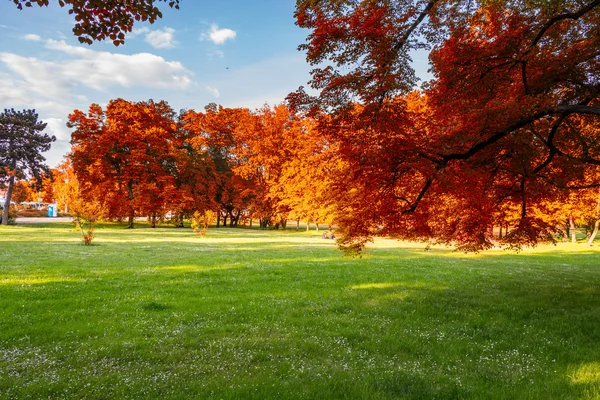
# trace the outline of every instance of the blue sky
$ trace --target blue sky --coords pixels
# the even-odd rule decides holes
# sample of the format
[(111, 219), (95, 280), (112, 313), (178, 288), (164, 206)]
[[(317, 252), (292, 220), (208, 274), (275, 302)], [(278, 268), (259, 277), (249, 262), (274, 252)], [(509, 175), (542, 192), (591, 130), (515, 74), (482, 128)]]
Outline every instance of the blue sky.
[(70, 131), (65, 125), (69, 113), (76, 109), (86, 111), (92, 102), (104, 106), (111, 99), (121, 97), (133, 101), (153, 99), (166, 101), (177, 111), (184, 108), (201, 110), (207, 104), (213, 102), (229, 107), (259, 108), (266, 103), (273, 105), (281, 102), (287, 94), (308, 82), (311, 66), (306, 63), (304, 54), (296, 50), (310, 32), (295, 27), (293, 15), (295, 0), (224, 0), (216, 1), (182, 0), (180, 10), (172, 10), (162, 3), (163, 18), (153, 24), (137, 23), (123, 46), (116, 47), (110, 42), (99, 42), (89, 46), (80, 44), (72, 33), (73, 20), (64, 9), (55, 4), (41, 8), (37, 6), (19, 11), (11, 1), (1, 0), (0, 8), (0, 108), (35, 108), (43, 121), (48, 123), (47, 132), (58, 137), (51, 151), (45, 154), (50, 166), (58, 164), (69, 149)]

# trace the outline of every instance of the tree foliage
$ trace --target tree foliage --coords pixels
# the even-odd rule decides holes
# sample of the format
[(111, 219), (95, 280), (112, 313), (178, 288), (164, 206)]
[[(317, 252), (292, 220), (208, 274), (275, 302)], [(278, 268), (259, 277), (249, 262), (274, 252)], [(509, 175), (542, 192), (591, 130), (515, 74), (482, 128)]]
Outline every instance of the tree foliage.
[[(296, 15), (298, 25), (312, 30), (305, 45), (301, 46), (314, 66), (311, 84), (320, 93), (312, 97), (301, 89), (289, 97), (294, 105), (320, 120), (320, 131), (340, 146), (340, 156), (348, 164), (351, 177), (339, 192), (345, 212), (341, 221), (358, 247), (373, 234), (390, 234), (400, 237), (457, 244), (460, 249), (477, 251), (493, 245), (492, 226), (509, 221), (501, 219), (503, 209), (516, 207), (518, 216), (511, 231), (502, 240), (509, 247), (519, 248), (549, 237), (554, 228), (535, 214), (545, 203), (580, 185), (598, 185), (597, 173), (600, 162), (600, 144), (597, 127), (600, 114), (600, 58), (600, 1), (576, 0), (572, 2), (404, 0), (370, 1), (344, 0), (298, 1)], [(409, 95), (418, 82), (411, 64), (411, 51), (429, 49), (434, 78), (424, 86), (421, 100)]]
[(48, 170), (42, 153), (50, 149), (51, 143), (55, 141), (55, 137), (41, 132), (46, 128), (46, 124), (38, 120), (38, 114), (33, 110), (16, 111), (12, 109), (5, 109), (0, 116), (0, 180), (6, 182), (8, 186), (2, 221), (5, 225), (8, 220), (8, 214), (13, 190), (16, 179), (20, 179), (30, 176), (41, 182), (42, 178), (42, 173)]
[[(169, 7), (179, 9), (179, 0), (58, 0), (59, 6), (68, 8), (68, 13), (73, 15), (75, 20), (73, 32), (81, 43), (91, 44), (95, 41), (109, 39), (117, 46), (125, 43), (125, 33), (131, 32), (135, 21), (148, 21), (153, 24), (158, 18), (162, 18), (162, 14), (156, 4), (160, 2), (168, 3)], [(30, 7), (37, 5), (41, 7), (49, 5), (49, 0), (12, 0), (20, 11), (25, 7)]]
[(176, 126), (173, 120), (173, 110), (164, 102), (156, 103), (152, 101), (136, 103), (118, 99), (109, 102), (105, 112), (97, 105), (92, 105), (87, 115), (77, 110), (69, 116), (69, 126), (76, 129), (72, 135), (72, 149), (70, 158), (81, 188), (83, 198), (102, 199), (108, 216), (114, 218), (128, 218), (129, 227), (133, 227), (135, 215), (164, 215), (171, 205), (178, 200), (178, 193), (175, 185), (176, 149), (178, 142)]

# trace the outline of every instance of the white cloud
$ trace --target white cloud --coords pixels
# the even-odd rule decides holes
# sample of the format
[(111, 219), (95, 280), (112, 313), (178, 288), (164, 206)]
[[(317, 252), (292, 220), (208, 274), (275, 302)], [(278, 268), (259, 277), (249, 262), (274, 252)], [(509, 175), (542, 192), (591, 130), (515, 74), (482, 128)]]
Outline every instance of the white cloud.
[(66, 121), (61, 118), (47, 118), (45, 119), (41, 118), (43, 122), (47, 123), (47, 126), (45, 130), (46, 133), (56, 136), (57, 140), (62, 140), (69, 141), (71, 137), (71, 132), (66, 126)]
[(231, 40), (235, 39), (237, 35), (236, 31), (226, 28), (219, 29), (218, 24), (212, 24), (210, 30), (206, 32), (201, 35), (201, 40), (208, 40), (212, 41), (216, 45), (220, 45), (224, 44), (227, 40)]
[(156, 49), (171, 48), (175, 47), (177, 43), (174, 39), (175, 30), (172, 28), (166, 27), (162, 29), (152, 30), (147, 27), (143, 27), (135, 29), (127, 35), (129, 39), (131, 39), (144, 34), (144, 40)]
[(150, 32), (150, 29), (147, 27), (140, 27), (142, 28), (137, 28), (133, 29), (133, 31), (128, 34), (128, 37), (131, 38), (138, 36), (138, 35)]
[[(140, 91), (153, 95), (160, 91), (161, 95), (181, 95), (195, 86), (193, 74), (178, 61), (168, 61), (161, 57), (147, 53), (127, 55), (93, 50), (86, 47), (72, 46), (63, 41), (46, 40), (43, 45), (54, 54), (39, 57), (28, 57), (8, 52), (0, 52), (0, 103), (8, 107), (34, 109), (39, 113), (40, 119), (48, 124), (46, 131), (58, 138), (47, 155), (49, 164), (54, 166), (69, 148), (70, 133), (66, 125), (67, 115), (77, 108), (86, 110), (90, 102), (102, 103), (111, 98), (138, 96)], [(146, 94), (140, 100), (147, 98)]]
[(41, 37), (39, 35), (35, 34), (28, 34), (24, 36), (24, 39), (30, 41), (34, 41), (36, 42), (41, 41)]
[(167, 28), (157, 30), (148, 32), (145, 37), (145, 41), (150, 44), (155, 48), (159, 49), (166, 48), (171, 48), (175, 47), (174, 34), (175, 30), (167, 27)]
[(218, 99), (220, 97), (220, 93), (218, 89), (218, 88), (210, 86), (206, 86), (206, 90), (208, 90), (214, 97)]
[(44, 84), (37, 85), (41, 90), (52, 93), (59, 93), (67, 87), (79, 84), (104, 92), (108, 86), (169, 88), (182, 89), (189, 87), (192, 81), (192, 73), (179, 62), (175, 61), (167, 61), (162, 57), (147, 53), (141, 53), (129, 55), (95, 51), (88, 48), (68, 45), (65, 41), (47, 40), (45, 47), (74, 57), (67, 60), (47, 62), (33, 58), (26, 58), (10, 53), (0, 53), (0, 61), (4, 62), (8, 67), (21, 76), (28, 82)]

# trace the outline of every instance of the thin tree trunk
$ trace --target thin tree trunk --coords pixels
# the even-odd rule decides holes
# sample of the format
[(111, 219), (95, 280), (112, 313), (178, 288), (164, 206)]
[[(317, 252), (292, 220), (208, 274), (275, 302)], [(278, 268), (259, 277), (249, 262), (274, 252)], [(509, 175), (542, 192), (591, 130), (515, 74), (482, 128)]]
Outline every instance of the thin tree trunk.
[(319, 224), (320, 223), (316, 222), (316, 232), (319, 232)]
[(249, 227), (252, 228), (253, 223), (253, 219), (251, 218), (250, 217), (250, 222)]
[(503, 234), (502, 228), (502, 224), (500, 224), (499, 228), (499, 232), (498, 239), (500, 240), (504, 239), (503, 238), (502, 232)]
[(598, 191), (598, 195), (596, 209), (596, 222), (595, 222), (593, 231), (587, 243), (588, 246), (591, 246), (597, 235), (600, 227), (600, 188)]
[(594, 229), (587, 243), (588, 246), (592, 246), (592, 244), (594, 241), (598, 233), (598, 231), (600, 227), (600, 219), (597, 219), (594, 225)]
[(220, 210), (217, 214), (217, 223), (216, 227), (218, 228), (219, 226), (220, 228), (221, 218)]
[(9, 213), (12, 194), (14, 186), (15, 175), (12, 175), (9, 180), (8, 190), (6, 194), (6, 198), (3, 211), (2, 219), (1, 223), (4, 225), (8, 225), (8, 219)]
[(132, 211), (128, 217), (128, 224), (127, 228), (129, 229), (133, 229), (134, 227), (134, 219), (135, 215)]
[(572, 243), (576, 243), (577, 242), (575, 228), (574, 220), (573, 219), (572, 214), (569, 214), (569, 224), (571, 236), (571, 241)]
[(133, 181), (129, 180), (127, 185), (128, 195), (130, 203), (130, 212), (128, 220), (128, 229), (133, 229), (134, 227), (134, 223), (135, 211), (131, 205), (131, 201), (132, 202), (134, 198), (133, 191)]
[(300, 219), (297, 219), (296, 222), (297, 222), (296, 227), (296, 231), (299, 231), (300, 221)]
[(308, 233), (310, 225), (310, 221), (307, 221), (306, 230)]

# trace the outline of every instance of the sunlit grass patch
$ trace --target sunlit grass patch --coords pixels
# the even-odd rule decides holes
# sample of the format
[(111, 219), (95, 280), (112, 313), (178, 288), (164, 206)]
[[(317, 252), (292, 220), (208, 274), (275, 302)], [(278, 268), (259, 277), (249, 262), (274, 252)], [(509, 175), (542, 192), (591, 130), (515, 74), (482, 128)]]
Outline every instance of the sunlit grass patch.
[(596, 362), (592, 362), (584, 364), (576, 368), (569, 376), (573, 383), (578, 384), (593, 384), (597, 385), (600, 384), (600, 361)]
[(64, 278), (52, 278), (32, 277), (10, 278), (0, 276), (0, 285), (40, 285), (52, 283), (80, 282), (82, 279)]
[(392, 288), (400, 286), (400, 284), (398, 283), (368, 283), (366, 284), (354, 285), (349, 288), (355, 290), (364, 289), (385, 289)]

